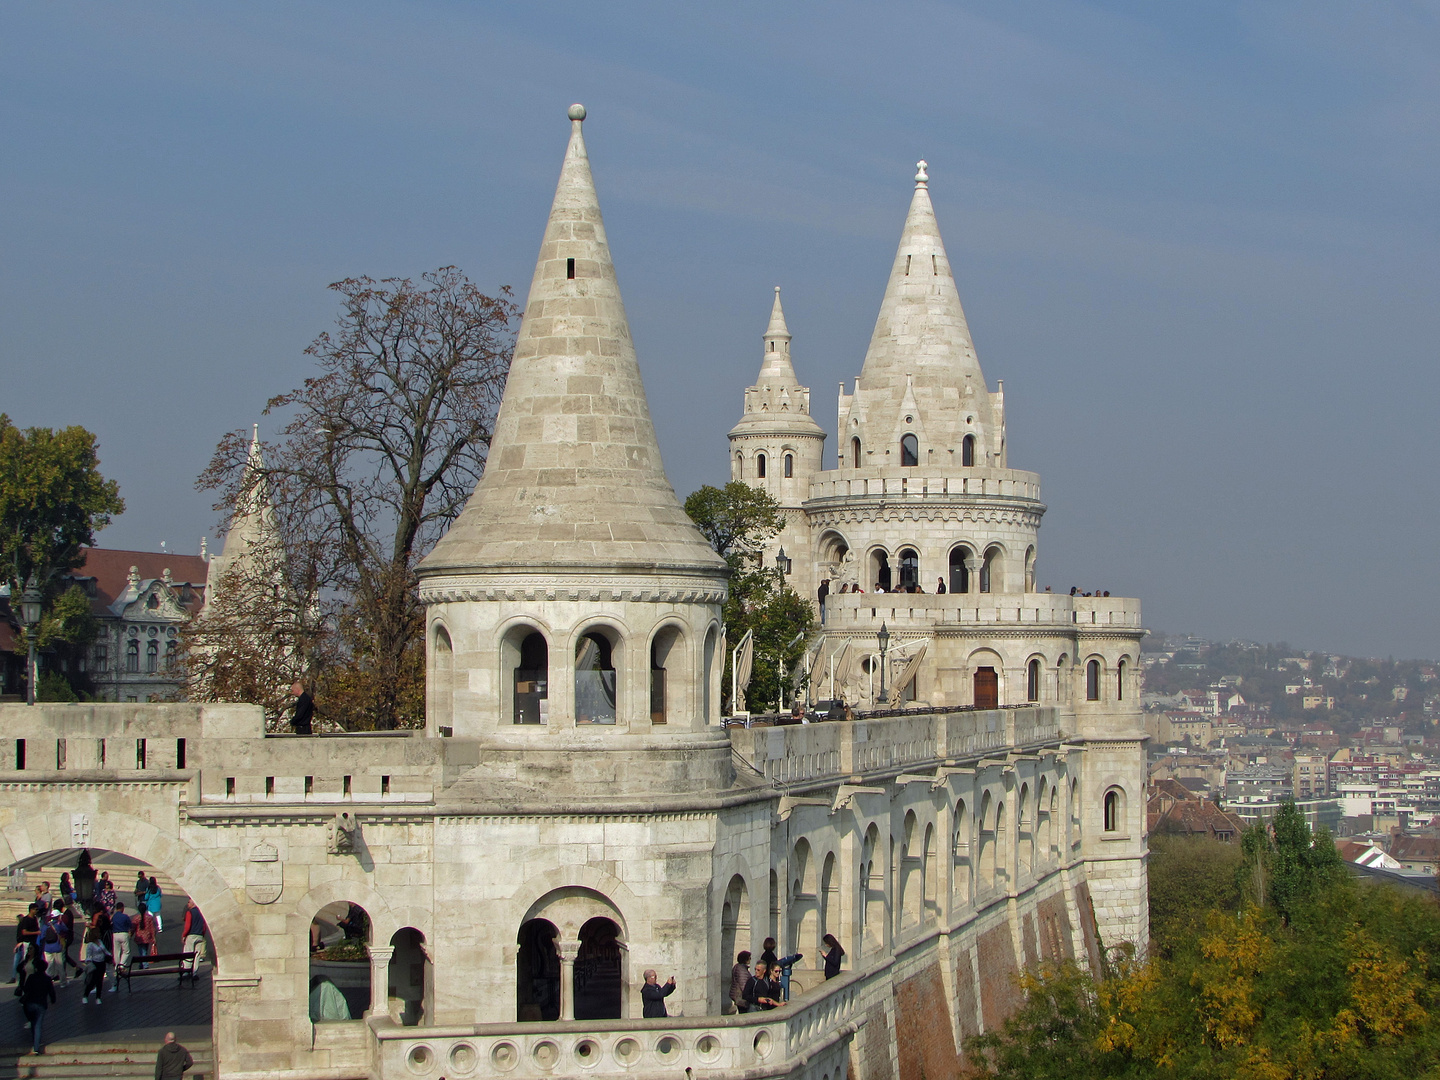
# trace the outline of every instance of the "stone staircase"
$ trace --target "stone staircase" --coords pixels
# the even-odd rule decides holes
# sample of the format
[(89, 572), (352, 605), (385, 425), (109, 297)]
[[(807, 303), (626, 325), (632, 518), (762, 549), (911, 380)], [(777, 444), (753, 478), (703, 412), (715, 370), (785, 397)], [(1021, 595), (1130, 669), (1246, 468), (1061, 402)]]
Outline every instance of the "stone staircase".
[[(101, 1080), (105, 1078), (152, 1078), (159, 1041), (132, 1042), (120, 1040), (112, 1043), (90, 1042), (57, 1043), (49, 1045), (43, 1055), (34, 1056), (17, 1047), (0, 1048), (0, 1080), (15, 1078), (33, 1078), (37, 1080)], [(206, 1042), (185, 1042), (195, 1062), (194, 1067), (185, 1074), (188, 1080), (214, 1080), (215, 1074), (212, 1043)]]

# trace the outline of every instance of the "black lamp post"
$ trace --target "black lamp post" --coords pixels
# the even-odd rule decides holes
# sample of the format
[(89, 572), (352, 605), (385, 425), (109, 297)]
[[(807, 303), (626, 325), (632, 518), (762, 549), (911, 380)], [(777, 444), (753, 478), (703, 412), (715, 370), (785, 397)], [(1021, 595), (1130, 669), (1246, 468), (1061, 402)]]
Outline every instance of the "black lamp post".
[(788, 573), (788, 560), (783, 545), (778, 551), (776, 558), (776, 565), (781, 577), (782, 583), (784, 578)]
[(35, 632), (41, 620), (43, 595), (33, 574), (29, 579), (21, 596), (21, 616), (27, 631), (28, 652), (27, 681), (27, 704), (34, 706), (36, 690), (36, 661)]
[(890, 637), (886, 624), (882, 620), (882, 625), (877, 635), (881, 659), (881, 702), (887, 701), (886, 694), (886, 673), (887, 663), (886, 659)]

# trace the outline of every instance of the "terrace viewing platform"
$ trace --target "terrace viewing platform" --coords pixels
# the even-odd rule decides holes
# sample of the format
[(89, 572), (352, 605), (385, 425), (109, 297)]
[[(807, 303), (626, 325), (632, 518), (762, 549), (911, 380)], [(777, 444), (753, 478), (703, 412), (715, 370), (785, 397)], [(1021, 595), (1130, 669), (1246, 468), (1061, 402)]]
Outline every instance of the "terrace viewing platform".
[(892, 630), (909, 630), (948, 626), (1032, 625), (1048, 629), (1125, 627), (1133, 629), (1141, 627), (1141, 602), (1134, 598), (1086, 596), (1039, 592), (993, 593), (831, 593), (826, 599), (826, 616), (823, 628), (827, 633), (854, 630), (872, 633), (881, 620)]
[(898, 477), (893, 467), (847, 468), (822, 472), (811, 481), (808, 503), (822, 503), (827, 500), (854, 500), (858, 498), (891, 499), (953, 499), (958, 497), (1016, 499), (1040, 503), (1040, 479), (1037, 473), (1012, 469), (969, 467), (943, 470), (921, 465), (907, 470)]

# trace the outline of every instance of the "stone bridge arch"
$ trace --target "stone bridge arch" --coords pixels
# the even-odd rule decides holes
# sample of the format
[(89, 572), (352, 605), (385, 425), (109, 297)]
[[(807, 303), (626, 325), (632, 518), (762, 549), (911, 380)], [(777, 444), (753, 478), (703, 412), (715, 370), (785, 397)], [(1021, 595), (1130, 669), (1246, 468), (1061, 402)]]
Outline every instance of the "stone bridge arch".
[[(115, 851), (137, 859), (167, 874), (199, 906), (205, 916), (215, 948), (212, 962), (227, 975), (253, 973), (254, 963), (249, 923), (230, 885), (207, 857), (180, 838), (169, 834), (140, 817), (101, 810), (23, 813), (23, 802), (9, 808), (14, 818), (0, 829), (0, 865), (52, 851), (86, 847)], [(74, 830), (75, 818), (84, 815), (86, 827), (85, 843), (77, 845)]]

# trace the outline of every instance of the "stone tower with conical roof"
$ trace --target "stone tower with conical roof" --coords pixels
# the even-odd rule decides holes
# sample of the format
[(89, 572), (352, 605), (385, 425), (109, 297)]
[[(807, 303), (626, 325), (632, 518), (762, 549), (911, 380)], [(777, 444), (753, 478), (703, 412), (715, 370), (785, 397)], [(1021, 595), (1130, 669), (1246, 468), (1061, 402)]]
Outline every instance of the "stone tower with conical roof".
[(764, 335), (762, 362), (756, 383), (745, 390), (743, 418), (729, 432), (731, 477), (767, 491), (780, 503), (787, 521), (784, 530), (770, 541), (770, 551), (807, 546), (808, 527), (802, 509), (813, 478), (823, 470), (825, 431), (810, 413), (810, 388), (799, 383), (791, 361), (791, 334), (788, 330), (777, 285), (769, 323)]
[(582, 135), (583, 107), (571, 108), (571, 135), (538, 258), (483, 478), (459, 518), (419, 567), (421, 600), (427, 605), (428, 726), (480, 739), (487, 768), (500, 767), (520, 791), (533, 779), (548, 785), (565, 773), (570, 791), (594, 787), (617, 793), (724, 786), (731, 776), (728, 745), (717, 729), (721, 607), (728, 570), (686, 515), (664, 473)]
[(210, 558), (207, 567), (206, 606), (214, 607), (224, 600), (224, 578), (229, 574), (232, 582), (243, 580), (254, 584), (276, 577), (283, 563), (281, 542), (274, 514), (257, 424), (253, 429), (242, 486), (221, 551)]

